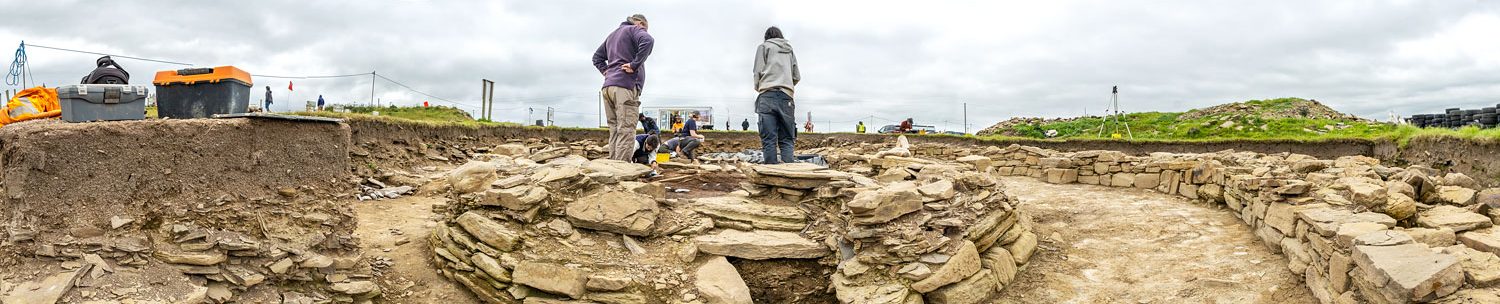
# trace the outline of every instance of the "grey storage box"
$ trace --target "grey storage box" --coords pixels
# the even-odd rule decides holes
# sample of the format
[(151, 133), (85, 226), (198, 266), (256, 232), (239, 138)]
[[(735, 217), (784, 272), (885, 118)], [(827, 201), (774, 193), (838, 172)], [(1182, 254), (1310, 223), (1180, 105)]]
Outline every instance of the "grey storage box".
[(148, 93), (146, 86), (119, 85), (104, 84), (63, 85), (57, 88), (62, 120), (69, 122), (103, 121), (122, 120), (141, 120), (145, 118), (145, 100)]

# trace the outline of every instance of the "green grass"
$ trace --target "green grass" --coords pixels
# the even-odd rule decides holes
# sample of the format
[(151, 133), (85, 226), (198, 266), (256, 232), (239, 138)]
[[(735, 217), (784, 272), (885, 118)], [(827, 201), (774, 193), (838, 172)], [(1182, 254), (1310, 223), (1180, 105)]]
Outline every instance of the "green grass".
[(1057, 139), (1112, 139), (1117, 132), (1124, 139), (1133, 135), (1134, 140), (1165, 141), (1258, 140), (1263, 139), (1290, 140), (1357, 139), (1373, 139), (1391, 136), (1401, 128), (1399, 125), (1368, 121), (1301, 118), (1262, 118), (1258, 113), (1286, 110), (1305, 100), (1294, 98), (1275, 99), (1246, 101), (1245, 104), (1259, 110), (1255, 113), (1224, 113), (1192, 118), (1184, 118), (1200, 115), (1183, 115), (1200, 111), (1178, 112), (1150, 112), (1126, 114), (1120, 121), (1129, 126), (1129, 132), (1122, 126), (1111, 125), (1101, 133), (1099, 128), (1107, 122), (1103, 117), (1088, 117), (1062, 122), (1056, 122), (1037, 125), (1021, 125), (1014, 128), (1016, 135), (1028, 138), (1046, 138), (1046, 130), (1057, 130)]
[[(297, 115), (314, 116), (347, 119), (370, 120), (442, 126), (463, 126), (472, 127), (495, 126), (522, 126), (518, 123), (504, 122), (495, 122), (473, 119), (465, 112), (456, 108), (439, 106), (429, 107), (394, 107), (346, 106), (347, 112), (321, 111), (314, 111), (294, 112), (289, 114)], [(377, 110), (380, 115), (374, 115)]]
[(1372, 139), (1387, 135), (1398, 129), (1398, 125), (1375, 122), (1293, 118), (1275, 119), (1264, 119), (1252, 117), (1235, 117), (1213, 116), (1196, 119), (1179, 119), (1180, 113), (1147, 112), (1126, 114), (1122, 120), (1129, 128), (1129, 135), (1123, 126), (1116, 127), (1113, 123), (1101, 133), (1100, 128), (1106, 121), (1102, 118), (1083, 118), (1072, 121), (1037, 125), (1023, 125), (1016, 128), (1020, 136), (1034, 138), (1045, 138), (1045, 130), (1056, 130), (1060, 139), (1088, 139), (1111, 138), (1115, 132), (1127, 138), (1131, 134), (1136, 140), (1194, 140), (1217, 139), (1285, 139), (1360, 138)]
[(385, 107), (363, 106), (343, 106), (342, 108), (347, 109), (349, 113), (368, 114), (379, 112), (379, 116), (384, 116), (414, 120), (421, 121), (444, 122), (463, 122), (476, 121), (467, 113), (457, 108), (444, 106), (422, 107), (405, 107), (389, 106)]
[[(1290, 141), (1386, 140), (1397, 141), (1403, 148), (1413, 138), (1434, 136), (1500, 141), (1500, 129), (1480, 129), (1471, 127), (1454, 130), (1416, 127), (1375, 122), (1291, 118), (1281, 119), (1265, 119), (1235, 115), (1217, 115), (1193, 119), (1180, 119), (1184, 113), (1164, 112), (1127, 113), (1124, 119), (1129, 125), (1136, 141), (1145, 142), (1211, 142), (1257, 140)], [(498, 126), (521, 127), (518, 123), (475, 120), (459, 109), (448, 107), (365, 107), (350, 106), (348, 112), (319, 111), (311, 112), (296, 112), (290, 114), (361, 120), (370, 120), (440, 126), (456, 126), (475, 127)], [(1073, 141), (1114, 140), (1109, 133), (1098, 135), (1103, 118), (1091, 117), (1066, 122), (1017, 126), (1018, 136), (989, 135), (985, 136), (934, 134), (907, 136), (956, 137), (972, 137), (987, 141)], [(545, 130), (602, 130), (595, 127), (523, 127)], [(1250, 101), (1246, 103), (1259, 103), (1266, 108), (1275, 108), (1283, 99)], [(755, 132), (734, 130), (705, 130), (706, 133)], [(1058, 130), (1059, 136), (1055, 138), (1045, 138), (1044, 131)], [(1323, 126), (1335, 126), (1341, 122), (1347, 127), (1328, 129)], [(148, 107), (148, 117), (155, 113), (154, 108)], [(1233, 126), (1223, 127), (1225, 121), (1233, 121)], [(372, 111), (380, 111), (379, 115), (372, 115)]]
[(1402, 126), (1390, 134), (1388, 138), (1397, 142), (1400, 147), (1405, 148), (1411, 139), (1425, 137), (1448, 137), (1488, 142), (1500, 141), (1500, 128), (1484, 129), (1473, 127), (1466, 127), (1458, 129), (1434, 128), (1418, 128), (1410, 126)]
[[(1263, 118), (1259, 113), (1286, 112), (1306, 101), (1298, 98), (1281, 98), (1275, 99), (1246, 101), (1242, 103), (1256, 109), (1255, 113), (1233, 113), (1209, 115), (1190, 119), (1186, 118), (1200, 115), (1185, 115), (1199, 110), (1184, 112), (1151, 112), (1126, 114), (1121, 121), (1127, 124), (1135, 141), (1162, 142), (1200, 142), (1258, 140), (1304, 141), (1365, 140), (1392, 140), (1404, 147), (1410, 139), (1427, 136), (1453, 137), (1467, 139), (1500, 140), (1500, 129), (1480, 129), (1471, 127), (1459, 129), (1423, 128), (1370, 121), (1296, 118)], [(1128, 136), (1123, 126), (1117, 130), (1105, 129), (1101, 135), (1100, 128), (1106, 120), (1099, 117), (1085, 117), (1070, 121), (1014, 126), (1014, 136), (989, 135), (982, 138), (999, 140), (1012, 139), (1051, 140), (1114, 140), (1113, 133), (1119, 133), (1123, 140)], [(1044, 135), (1047, 130), (1055, 130), (1059, 133), (1052, 139)]]
[[(1346, 128), (1330, 130), (1324, 129), (1324, 125), (1334, 125), (1340, 121), (1303, 119), (1287, 119), (1260, 121), (1256, 125), (1238, 130), (1232, 128), (1220, 128), (1216, 125), (1203, 126), (1201, 121), (1149, 123), (1130, 117), (1134, 141), (1151, 142), (1212, 142), (1256, 140), (1296, 141), (1307, 142), (1347, 140), (1391, 140), (1403, 147), (1413, 138), (1424, 137), (1450, 137), (1466, 139), (1500, 141), (1500, 129), (1483, 129), (1468, 127), (1459, 129), (1433, 128), (1418, 128), (1413, 126), (1371, 122), (1345, 122)], [(1099, 136), (1100, 119), (1082, 119), (1074, 122), (1018, 127), (1022, 136), (1008, 136), (994, 135), (981, 137), (995, 140), (1020, 139), (1058, 141), (1079, 140), (1128, 140), (1111, 138), (1109, 133)], [(1046, 139), (1042, 132), (1047, 129), (1059, 130), (1060, 137)], [(1166, 117), (1173, 113), (1139, 113), (1143, 116)]]

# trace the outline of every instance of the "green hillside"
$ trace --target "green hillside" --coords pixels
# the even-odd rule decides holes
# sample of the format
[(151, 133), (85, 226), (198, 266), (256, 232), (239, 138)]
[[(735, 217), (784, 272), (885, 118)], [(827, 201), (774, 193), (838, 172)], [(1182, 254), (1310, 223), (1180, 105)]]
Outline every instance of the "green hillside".
[[(1365, 120), (1337, 112), (1316, 102), (1298, 98), (1282, 98), (1266, 100), (1255, 100), (1181, 112), (1151, 112), (1126, 114), (1122, 120), (1128, 126), (1135, 139), (1189, 140), (1194, 139), (1300, 139), (1331, 138), (1371, 138), (1385, 136), (1397, 131), (1398, 125)], [(1056, 135), (1050, 138), (1111, 138), (1113, 131), (1107, 128), (1101, 136), (1100, 126), (1104, 124), (1104, 117), (1081, 117), (1066, 119), (1040, 120), (1034, 119), (1019, 123), (1005, 122), (981, 132), (981, 135), (996, 135), (1037, 138), (1048, 138), (1047, 130), (1056, 130)], [(1126, 136), (1122, 126), (1117, 132), (1122, 136)]]
[(458, 108), (443, 106), (419, 107), (402, 107), (390, 106), (384, 107), (362, 106), (339, 106), (343, 111), (319, 111), (295, 112), (291, 114), (340, 118), (352, 118), (412, 122), (425, 124), (478, 126), (497, 125), (510, 125), (519, 126), (520, 124), (508, 122), (493, 122), (473, 119), (468, 113)]
[(385, 107), (363, 106), (342, 106), (351, 113), (364, 114), (372, 114), (378, 111), (380, 116), (384, 116), (407, 119), (422, 121), (441, 122), (462, 122), (475, 121), (468, 113), (454, 107), (441, 106), (421, 107), (403, 107), (389, 106)]

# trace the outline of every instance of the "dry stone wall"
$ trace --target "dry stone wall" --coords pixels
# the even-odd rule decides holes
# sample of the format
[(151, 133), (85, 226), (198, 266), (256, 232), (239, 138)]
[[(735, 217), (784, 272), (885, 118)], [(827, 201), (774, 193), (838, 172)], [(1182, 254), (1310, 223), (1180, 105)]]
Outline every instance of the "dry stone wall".
[(245, 119), (170, 120), (80, 123), (41, 121), (5, 126), (0, 132), (0, 167), (4, 183), (0, 229), (0, 303), (352, 303), (377, 297), (381, 292), (372, 280), (378, 270), (357, 251), (352, 208), (337, 202), (337, 196), (348, 190), (348, 127), (342, 124)]
[[(517, 145), (493, 150), (506, 152), (476, 156), (475, 160), (422, 187), (426, 191), (448, 193), (453, 201), (441, 210), (448, 218), (430, 238), (435, 264), (446, 275), (490, 303), (743, 303), (762, 302), (923, 303), (985, 303), (1012, 280), (1036, 249), (1036, 236), (1030, 232), (1030, 220), (1015, 210), (994, 177), (972, 164), (888, 155), (865, 159), (912, 173), (899, 179), (877, 180), (868, 176), (806, 164), (760, 165), (736, 164), (703, 165), (699, 171), (743, 173), (746, 181), (729, 195), (669, 200), (661, 184), (642, 181), (648, 167), (609, 160), (591, 160), (575, 155), (538, 159), (536, 151), (547, 147)], [(815, 265), (823, 286), (779, 286), (779, 298), (755, 297), (773, 293), (744, 280), (752, 275), (734, 264), (801, 260), (794, 265)]]
[(1369, 157), (1353, 156), (1329, 160), (1288, 153), (1274, 154), (1226, 151), (1206, 154), (1155, 153), (1148, 156), (1131, 156), (1111, 151), (1061, 152), (1022, 146), (976, 151), (969, 161), (990, 163), (1000, 175), (1028, 176), (1059, 184), (1072, 183), (1147, 189), (1220, 205), (1237, 214), (1272, 251), (1288, 256), (1288, 270), (1303, 276), (1306, 285), (1321, 303), (1495, 303), (1500, 301), (1500, 238), (1492, 227), (1500, 216), (1500, 189), (1477, 189), (1475, 180), (1458, 173), (1439, 174), (1437, 170), (1419, 166), (1400, 168), (1387, 167)]

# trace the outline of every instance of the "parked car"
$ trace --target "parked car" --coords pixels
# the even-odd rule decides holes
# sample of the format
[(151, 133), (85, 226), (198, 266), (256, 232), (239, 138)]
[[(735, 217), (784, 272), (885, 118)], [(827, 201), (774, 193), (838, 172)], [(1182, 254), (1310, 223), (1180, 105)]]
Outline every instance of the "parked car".
[[(936, 134), (937, 132), (936, 128), (931, 125), (913, 125), (911, 133), (922, 134)], [(885, 134), (897, 133), (898, 125), (887, 125), (880, 128), (876, 133)]]

